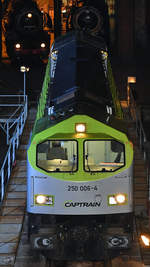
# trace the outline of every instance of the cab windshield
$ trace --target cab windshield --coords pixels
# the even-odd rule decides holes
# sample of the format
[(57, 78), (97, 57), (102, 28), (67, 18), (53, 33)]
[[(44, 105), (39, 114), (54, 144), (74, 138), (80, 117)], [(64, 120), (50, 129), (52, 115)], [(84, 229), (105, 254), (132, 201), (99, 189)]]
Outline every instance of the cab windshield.
[(97, 171), (104, 172), (112, 172), (117, 170), (125, 165), (125, 160), (124, 145), (121, 143), (117, 141), (113, 140), (92, 140), (88, 141), (84, 141), (84, 170), (88, 172), (99, 172)]
[(77, 171), (77, 141), (71, 140), (73, 141), (61, 140), (48, 140), (44, 142), (37, 145), (37, 166), (49, 172), (73, 172)]

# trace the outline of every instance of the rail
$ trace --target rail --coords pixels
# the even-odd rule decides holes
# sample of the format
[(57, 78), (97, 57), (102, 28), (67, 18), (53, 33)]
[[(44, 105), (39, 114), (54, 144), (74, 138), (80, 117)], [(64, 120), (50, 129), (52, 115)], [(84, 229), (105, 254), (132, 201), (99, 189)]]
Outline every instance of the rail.
[(27, 96), (21, 95), (0, 95), (0, 109), (2, 108), (3, 111), (0, 118), (0, 125), (1, 129), (5, 132), (6, 138), (6, 147), (8, 147), (6, 154), (3, 161), (1, 165), (0, 174), (0, 207), (3, 201), (6, 189), (10, 176), (13, 165), (15, 161), (15, 152), (19, 145), (19, 139), (23, 131), (23, 130), (27, 116)]

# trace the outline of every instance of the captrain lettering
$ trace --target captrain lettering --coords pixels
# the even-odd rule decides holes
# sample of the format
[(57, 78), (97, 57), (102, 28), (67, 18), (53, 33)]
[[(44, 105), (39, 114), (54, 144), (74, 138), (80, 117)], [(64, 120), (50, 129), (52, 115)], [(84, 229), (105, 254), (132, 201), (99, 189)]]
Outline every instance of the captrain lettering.
[(66, 202), (65, 205), (65, 207), (100, 207), (101, 203), (99, 202)]

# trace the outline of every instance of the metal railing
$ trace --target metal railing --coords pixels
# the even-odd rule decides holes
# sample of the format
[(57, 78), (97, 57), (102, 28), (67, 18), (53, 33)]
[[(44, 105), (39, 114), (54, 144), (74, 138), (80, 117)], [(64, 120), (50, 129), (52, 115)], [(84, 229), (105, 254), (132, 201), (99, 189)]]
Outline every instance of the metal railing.
[(136, 136), (138, 142), (139, 148), (142, 154), (146, 164), (147, 183), (148, 185), (148, 199), (150, 203), (150, 146), (148, 151), (146, 148), (146, 145), (148, 141), (146, 135), (143, 124), (142, 116), (142, 112), (143, 106), (141, 105), (137, 105), (136, 101), (132, 93), (132, 90), (130, 90), (129, 93), (129, 99), (128, 104), (129, 110), (132, 120), (134, 120), (135, 124)]
[[(19, 145), (19, 139), (23, 131), (23, 130), (27, 116), (27, 96), (21, 95), (0, 95), (0, 106), (3, 110), (2, 114), (0, 114), (0, 125), (1, 129), (5, 132), (6, 138), (6, 145), (8, 149), (5, 156), (0, 168), (0, 205), (1, 205), (4, 198), (6, 189), (10, 176), (13, 165), (15, 161), (15, 152)], [(9, 115), (9, 110), (11, 110), (10, 114)], [(2, 99), (2, 104), (1, 102)]]
[(142, 108), (140, 105), (137, 105), (136, 101), (132, 93), (132, 90), (130, 90), (128, 105), (130, 114), (133, 121), (134, 119), (135, 123), (136, 137), (138, 141), (140, 150), (143, 154), (144, 159), (146, 160), (146, 155), (145, 146), (146, 140), (147, 142), (145, 131), (143, 125), (141, 112)]

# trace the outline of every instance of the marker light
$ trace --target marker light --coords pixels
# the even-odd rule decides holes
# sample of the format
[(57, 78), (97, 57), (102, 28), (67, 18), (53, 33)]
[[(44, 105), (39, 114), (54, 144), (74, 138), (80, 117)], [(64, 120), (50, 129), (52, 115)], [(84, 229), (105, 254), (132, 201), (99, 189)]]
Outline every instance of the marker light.
[(36, 198), (36, 203), (40, 204), (44, 204), (46, 201), (46, 196), (42, 195), (37, 195)]
[(41, 43), (40, 47), (41, 45), (41, 48), (45, 48), (46, 47), (45, 43)]
[(141, 235), (141, 239), (143, 242), (145, 246), (150, 246), (150, 238), (149, 237), (145, 235)]
[(17, 49), (21, 48), (21, 47), (20, 43), (16, 43), (18, 44), (15, 44), (15, 46)]
[(28, 13), (27, 16), (28, 18), (32, 18), (32, 13)]
[(109, 204), (112, 205), (116, 205), (117, 203), (117, 202), (114, 196), (110, 196), (109, 199)]
[(75, 125), (75, 131), (78, 133), (85, 133), (86, 129), (85, 124), (83, 123), (79, 123)]
[(126, 194), (120, 193), (122, 194), (110, 195), (108, 197), (108, 205), (121, 205), (126, 204), (127, 200), (127, 198)]

